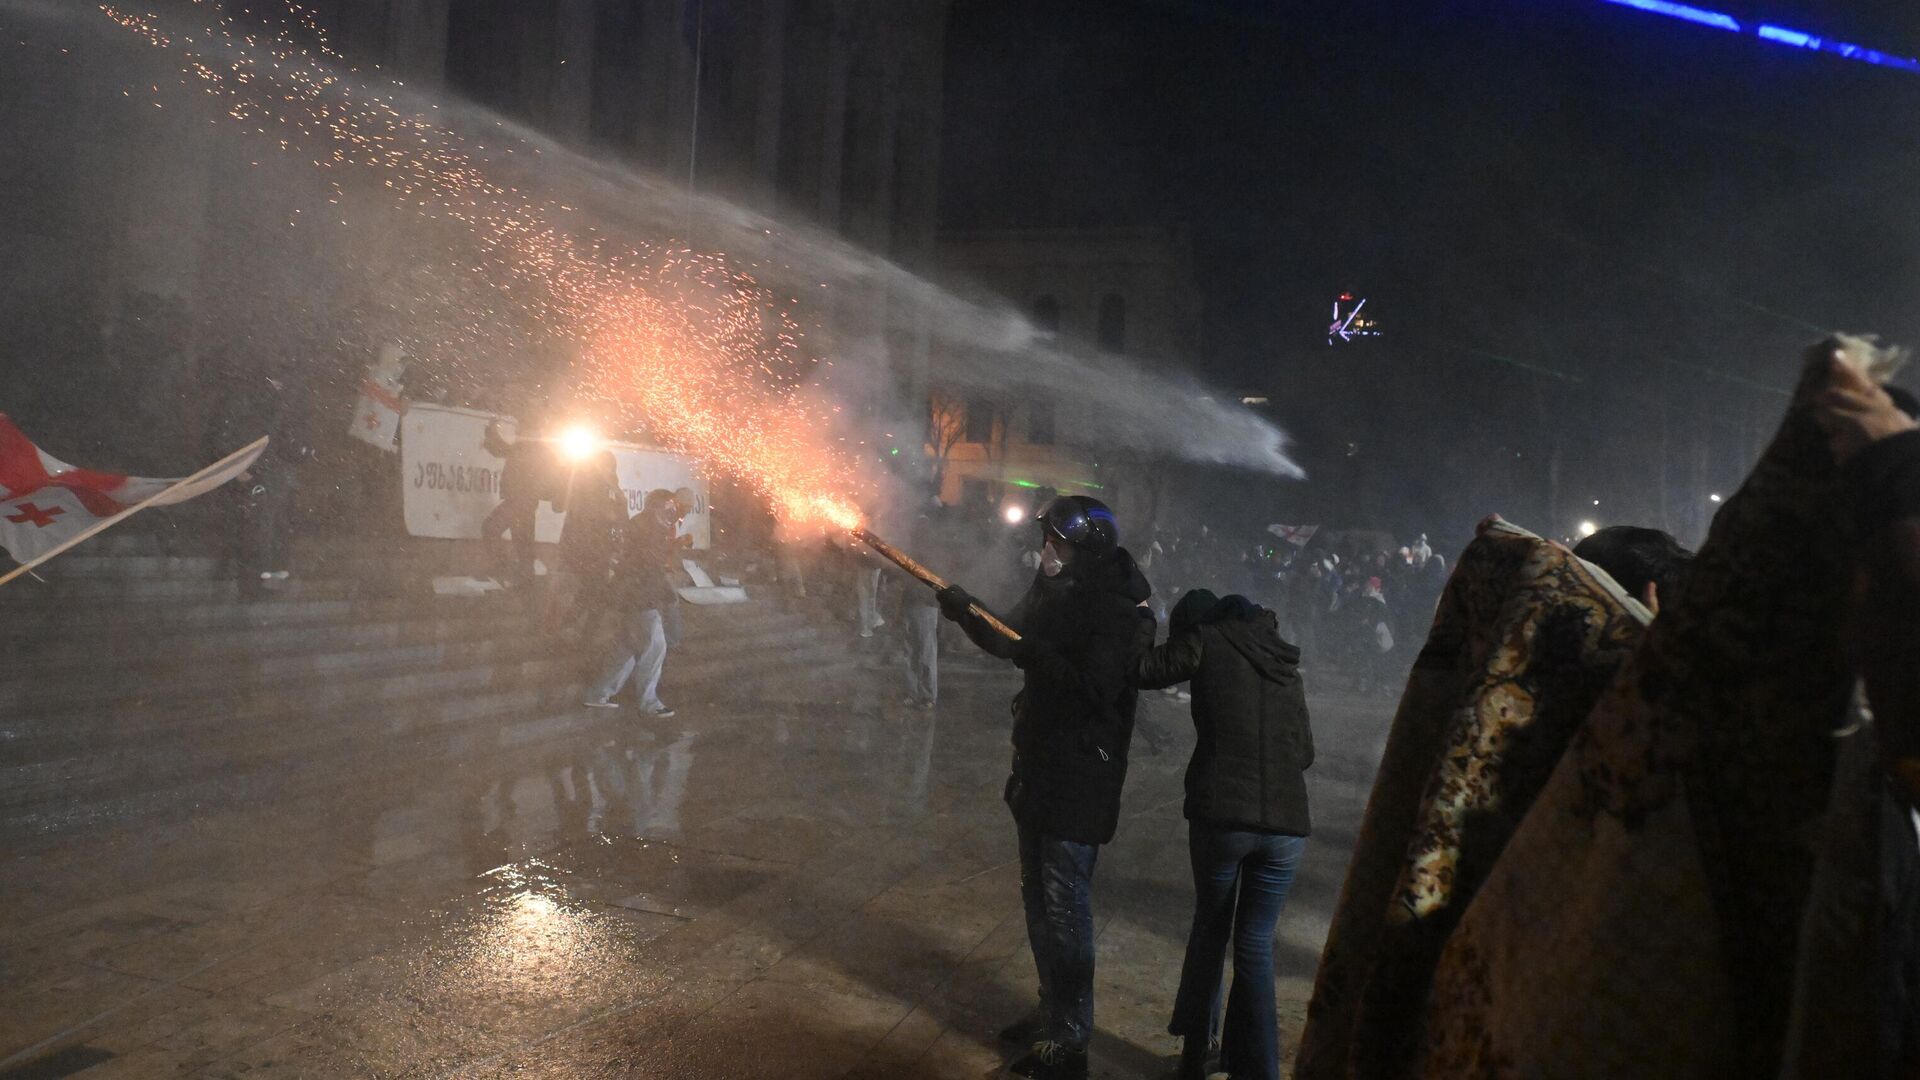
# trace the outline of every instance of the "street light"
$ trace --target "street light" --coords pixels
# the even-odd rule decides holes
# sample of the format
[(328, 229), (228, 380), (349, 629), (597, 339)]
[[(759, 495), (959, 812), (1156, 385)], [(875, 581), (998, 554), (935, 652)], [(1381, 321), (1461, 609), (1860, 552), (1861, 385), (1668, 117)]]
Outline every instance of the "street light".
[(1709, 501), (1716, 504), (1722, 502), (1722, 496), (1717, 493), (1709, 494)]
[(1598, 526), (1590, 520), (1580, 522), (1577, 530), (1581, 538), (1586, 538), (1595, 534), (1598, 530)]

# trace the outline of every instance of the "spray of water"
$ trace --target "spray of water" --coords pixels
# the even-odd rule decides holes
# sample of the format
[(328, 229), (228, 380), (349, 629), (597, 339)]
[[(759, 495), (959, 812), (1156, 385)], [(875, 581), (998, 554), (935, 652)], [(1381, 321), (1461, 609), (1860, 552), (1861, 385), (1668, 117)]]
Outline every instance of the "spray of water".
[[(964, 389), (1022, 392), (1081, 404), (1100, 419), (1103, 441), (1137, 451), (1298, 475), (1278, 430), (1249, 413), (1133, 364), (1055, 349), (1007, 307), (958, 296), (819, 230), (783, 226), (719, 199), (692, 196), (649, 176), (593, 161), (489, 114), (346, 67), (309, 14), (294, 5), (278, 27), (235, 22), (206, 0), (187, 0), (182, 18), (102, 3), (98, 14), (169, 54), (184, 82), (218, 101), (228, 126), (271, 141), (289, 157), (311, 161), (331, 203), (354, 205), (370, 190), (434, 228), (453, 271), (488, 288), (489, 302), (467, 307), (474, 324), (505, 321), (570, 344), (584, 391), (611, 400), (664, 441), (761, 490), (788, 519), (853, 524), (867, 484), (857, 449), (869, 436), (833, 398), (800, 391), (823, 375), (803, 347), (796, 311), (823, 291), (873, 298), (925, 320), (939, 382)], [(881, 334), (836, 340), (828, 368), (885, 371)], [(45, 5), (10, 0), (12, 10), (45, 13)], [(489, 330), (471, 325), (464, 336), (482, 339)]]

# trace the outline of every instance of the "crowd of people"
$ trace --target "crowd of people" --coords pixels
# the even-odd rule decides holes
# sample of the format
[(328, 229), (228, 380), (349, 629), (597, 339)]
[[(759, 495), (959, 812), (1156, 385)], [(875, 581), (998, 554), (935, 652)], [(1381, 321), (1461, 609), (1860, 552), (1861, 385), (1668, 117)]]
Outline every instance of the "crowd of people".
[(1447, 579), (1447, 559), (1433, 551), (1425, 534), (1394, 549), (1377, 533), (1357, 533), (1338, 538), (1311, 538), (1301, 543), (1259, 541), (1242, 545), (1220, 540), (1217, 533), (1202, 524), (1190, 536), (1177, 529), (1155, 530), (1141, 559), (1156, 582), (1164, 582), (1165, 595), (1176, 596), (1193, 587), (1221, 588), (1251, 597), (1276, 613), (1285, 634), (1314, 657), (1315, 669), (1366, 692), (1387, 692), (1406, 671)]

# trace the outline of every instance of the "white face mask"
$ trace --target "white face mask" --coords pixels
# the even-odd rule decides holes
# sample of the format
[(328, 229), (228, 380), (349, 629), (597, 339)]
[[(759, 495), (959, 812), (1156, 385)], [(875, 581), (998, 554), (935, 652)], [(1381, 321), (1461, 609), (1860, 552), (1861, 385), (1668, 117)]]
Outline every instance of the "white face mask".
[(1040, 560), (1042, 573), (1048, 577), (1055, 577), (1064, 569), (1065, 563), (1055, 548), (1052, 541), (1048, 540), (1043, 546)]

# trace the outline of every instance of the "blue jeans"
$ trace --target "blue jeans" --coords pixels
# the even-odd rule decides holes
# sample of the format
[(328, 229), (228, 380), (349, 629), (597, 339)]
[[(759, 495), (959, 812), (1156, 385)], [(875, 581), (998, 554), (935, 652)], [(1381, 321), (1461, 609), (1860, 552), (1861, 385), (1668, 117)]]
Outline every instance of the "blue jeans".
[(1100, 846), (1061, 840), (1023, 824), (1019, 828), (1021, 887), (1029, 938), (1039, 978), (1042, 1005), (1048, 1020), (1048, 1038), (1077, 1049), (1086, 1049), (1093, 1031), (1094, 934), (1091, 907), (1091, 881)]
[(1222, 1038), (1223, 1059), (1236, 1079), (1273, 1080), (1278, 1077), (1278, 1044), (1273, 954), (1275, 927), (1306, 844), (1304, 837), (1241, 831), (1200, 821), (1189, 823), (1190, 853), (1197, 901), (1169, 1033), (1189, 1039), (1210, 1039), (1219, 1012), (1223, 963), (1230, 938), (1233, 946), (1233, 977)]
[(648, 609), (627, 615), (598, 676), (588, 692), (591, 700), (605, 702), (621, 691), (631, 676), (637, 680), (641, 709), (651, 711), (665, 708), (656, 694), (668, 648), (663, 618), (659, 609)]

